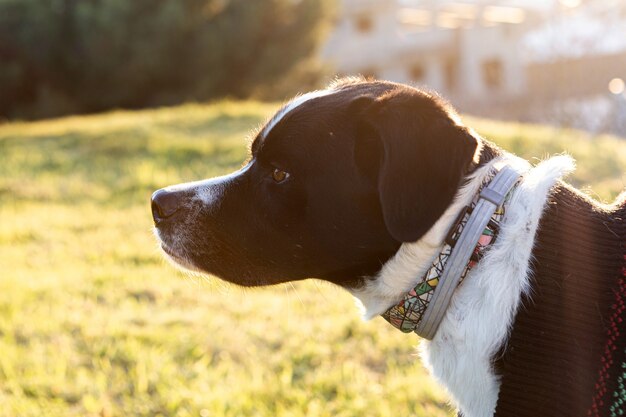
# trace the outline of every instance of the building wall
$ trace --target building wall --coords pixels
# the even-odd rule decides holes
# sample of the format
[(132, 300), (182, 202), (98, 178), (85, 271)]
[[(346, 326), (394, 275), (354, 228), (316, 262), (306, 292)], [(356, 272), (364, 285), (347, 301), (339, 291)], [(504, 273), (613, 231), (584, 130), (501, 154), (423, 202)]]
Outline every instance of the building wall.
[(522, 61), (517, 49), (522, 31), (517, 25), (504, 24), (487, 27), (476, 24), (472, 27), (455, 29), (427, 28), (416, 33), (410, 33), (403, 29), (397, 18), (399, 7), (395, 1), (372, 1), (358, 2), (352, 0), (345, 1), (336, 27), (323, 51), (323, 58), (337, 69), (339, 74), (360, 74), (400, 82), (424, 85), (439, 92), (446, 97), (467, 103), (484, 100), (486, 96), (503, 99), (519, 96), (524, 93), (526, 82)]
[(542, 101), (560, 99), (578, 98), (608, 93), (608, 83), (614, 78), (626, 79), (626, 52), (599, 56), (588, 56), (580, 58), (560, 60), (555, 62), (544, 62), (530, 64), (527, 70), (529, 82), (529, 94), (533, 99)]
[[(488, 24), (479, 19), (462, 28), (447, 29), (433, 25), (409, 29), (397, 18), (400, 7), (396, 0), (344, 0), (337, 26), (324, 49), (323, 56), (342, 75), (359, 74), (426, 87), (440, 93), (461, 111), (484, 116), (529, 121), (548, 122), (583, 128), (594, 131), (610, 130), (617, 131), (615, 100), (625, 109), (626, 95), (616, 96), (608, 93), (608, 82), (614, 78), (626, 79), (626, 52), (607, 54), (606, 50), (576, 58), (564, 58), (567, 54), (558, 54), (560, 61), (527, 62), (521, 50), (523, 39), (534, 28), (545, 23), (544, 17), (528, 12), (525, 21), (517, 24)], [(588, 15), (604, 19), (620, 12), (612, 6)], [(542, 48), (551, 50), (554, 42), (548, 30), (548, 37), (537, 42)], [(606, 7), (620, 0), (608, 0), (587, 5)], [(584, 31), (586, 27), (583, 23), (574, 29)], [(576, 11), (586, 17), (589, 10)], [(605, 36), (591, 42), (595, 46)], [(436, 3), (432, 1), (433, 10), (437, 10)], [(362, 24), (369, 21), (365, 31)], [(552, 23), (545, 28), (553, 29)]]

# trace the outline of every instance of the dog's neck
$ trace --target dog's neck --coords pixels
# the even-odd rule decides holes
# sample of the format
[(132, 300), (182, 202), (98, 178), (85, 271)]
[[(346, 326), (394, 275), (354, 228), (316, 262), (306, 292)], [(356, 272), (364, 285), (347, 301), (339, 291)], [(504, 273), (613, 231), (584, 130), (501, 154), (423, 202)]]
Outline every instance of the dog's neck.
[(505, 207), (518, 180), (521, 172), (505, 165), (497, 168), (496, 172), (474, 197), (471, 203), (462, 210), (446, 237), (445, 242), (432, 265), (400, 302), (387, 310), (382, 316), (392, 325), (405, 333), (413, 332), (429, 340), (433, 338), (447, 308), (450, 299), (455, 289), (469, 272), (480, 260), (489, 247), (494, 243), (499, 231), (501, 222), (505, 214)]
[(426, 234), (416, 242), (404, 243), (392, 258), (385, 263), (377, 275), (351, 291), (361, 303), (363, 315), (367, 319), (371, 319), (383, 313), (391, 306), (400, 301), (405, 294), (413, 288), (417, 279), (425, 274), (435, 258), (441, 251), (446, 236), (463, 209), (470, 204), (488, 178), (494, 174), (496, 164), (509, 164), (521, 172), (529, 167), (527, 162), (510, 154), (506, 154), (490, 142), (483, 140), (475, 163), (470, 167), (470, 171), (464, 180), (453, 202)]
[[(422, 343), (422, 356), (432, 375), (446, 387), (454, 401), (465, 417), (482, 417), (492, 415), (498, 398), (499, 380), (492, 367), (493, 358), (504, 342), (514, 318), (521, 296), (529, 290), (528, 266), (535, 233), (549, 190), (562, 175), (574, 167), (569, 157), (556, 157), (530, 170), (512, 196), (506, 218), (496, 243), (456, 290), (446, 314), (433, 341)], [(361, 301), (365, 318), (373, 318), (401, 299), (414, 285), (416, 278), (424, 274), (439, 251), (447, 233), (460, 212), (472, 199), (496, 163), (503, 162), (519, 166), (521, 170), (530, 168), (527, 162), (507, 153), (503, 153), (480, 164), (469, 174), (452, 204), (429, 231), (417, 242), (403, 244), (393, 258), (384, 265), (377, 277), (368, 281), (360, 288), (353, 290), (353, 294)], [(399, 333), (397, 337), (410, 337)]]

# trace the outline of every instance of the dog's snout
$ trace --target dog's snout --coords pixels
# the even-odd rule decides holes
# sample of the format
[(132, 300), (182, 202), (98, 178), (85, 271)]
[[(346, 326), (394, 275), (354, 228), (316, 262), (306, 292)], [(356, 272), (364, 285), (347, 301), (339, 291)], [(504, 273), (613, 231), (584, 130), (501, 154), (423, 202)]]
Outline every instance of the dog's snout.
[(151, 199), (151, 203), (152, 213), (155, 224), (157, 224), (161, 221), (171, 216), (178, 211), (179, 207), (180, 207), (181, 193), (176, 191), (170, 191), (163, 189), (161, 189), (154, 192)]

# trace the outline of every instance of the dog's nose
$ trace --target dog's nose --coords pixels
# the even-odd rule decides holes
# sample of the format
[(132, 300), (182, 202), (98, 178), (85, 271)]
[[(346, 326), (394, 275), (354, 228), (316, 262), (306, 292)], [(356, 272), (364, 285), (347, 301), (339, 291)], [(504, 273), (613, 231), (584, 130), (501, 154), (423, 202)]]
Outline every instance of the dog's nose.
[(173, 215), (179, 209), (180, 193), (173, 191), (168, 191), (164, 189), (161, 189), (154, 192), (151, 199), (151, 203), (152, 213), (155, 224), (157, 224), (161, 221)]

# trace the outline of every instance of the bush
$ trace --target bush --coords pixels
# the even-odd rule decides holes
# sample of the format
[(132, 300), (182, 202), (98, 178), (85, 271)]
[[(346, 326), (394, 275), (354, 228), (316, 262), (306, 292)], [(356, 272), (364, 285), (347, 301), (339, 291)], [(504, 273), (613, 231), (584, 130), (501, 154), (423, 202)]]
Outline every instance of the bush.
[(204, 100), (221, 96), (244, 97), (256, 94), (272, 95), (272, 84), (292, 85), (298, 81), (316, 82), (320, 74), (319, 67), (314, 61), (330, 4), (328, 0), (16, 0), (0, 0), (0, 117), (43, 117), (76, 112), (94, 112), (115, 107), (132, 108), (171, 104), (192, 100)]

